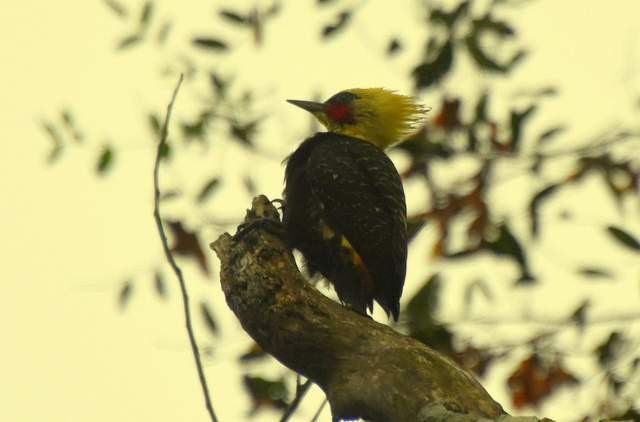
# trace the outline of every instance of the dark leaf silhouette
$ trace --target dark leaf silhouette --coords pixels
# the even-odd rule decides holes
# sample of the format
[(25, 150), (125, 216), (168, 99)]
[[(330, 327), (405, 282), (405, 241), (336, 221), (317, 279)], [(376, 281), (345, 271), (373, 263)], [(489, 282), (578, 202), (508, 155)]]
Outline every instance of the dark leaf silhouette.
[(126, 9), (125, 9), (123, 5), (115, 0), (104, 0), (105, 3), (111, 11), (119, 17), (121, 18), (125, 18), (126, 17), (128, 13)]
[(250, 16), (246, 15), (242, 15), (234, 11), (226, 9), (219, 10), (219, 15), (223, 18), (231, 23), (239, 25), (251, 25), (251, 20)]
[(529, 269), (526, 257), (525, 252), (520, 243), (506, 223), (498, 225), (497, 229), (497, 234), (494, 239), (484, 241), (484, 246), (496, 255), (501, 256), (507, 256), (515, 260), (520, 267), (521, 275), (517, 282), (520, 283), (530, 283), (536, 280), (534, 279)]
[(388, 56), (392, 56), (400, 52), (402, 48), (402, 44), (400, 42), (397, 38), (392, 38), (389, 42), (386, 52)]
[(570, 316), (570, 320), (574, 322), (579, 329), (584, 329), (586, 323), (587, 313), (591, 305), (589, 300), (584, 300), (574, 311)]
[(209, 276), (210, 272), (207, 259), (201, 246), (196, 232), (192, 232), (185, 229), (180, 221), (168, 221), (167, 223), (173, 236), (173, 243), (171, 251), (179, 255), (193, 259), (196, 261), (203, 273)]
[(172, 150), (173, 150), (170, 143), (166, 142), (161, 146), (160, 151), (160, 156), (159, 156), (161, 160), (165, 161), (170, 159), (172, 154)]
[(63, 141), (58, 129), (50, 122), (46, 121), (42, 121), (41, 125), (44, 130), (53, 143), (53, 145), (50, 150), (47, 159), (47, 164), (53, 164), (60, 157), (63, 150)]
[(206, 328), (214, 335), (219, 335), (219, 330), (218, 325), (211, 310), (206, 302), (200, 302), (200, 309), (202, 316), (202, 318)]
[(515, 151), (519, 151), (520, 142), (522, 137), (523, 127), (527, 120), (532, 116), (536, 109), (536, 106), (531, 105), (523, 111), (511, 111), (510, 123), (511, 129), (511, 135), (510, 150)]
[(608, 226), (607, 229), (608, 233), (612, 236), (622, 245), (626, 247), (635, 251), (640, 251), (640, 243), (635, 237), (631, 235), (627, 232), (620, 228), (615, 226)]
[(133, 291), (133, 280), (126, 280), (122, 285), (119, 292), (118, 297), (118, 304), (121, 310), (125, 310), (128, 304)]
[(161, 271), (157, 270), (156, 270), (154, 274), (154, 287), (155, 291), (160, 298), (165, 299), (167, 298), (167, 290), (166, 281)]
[(78, 129), (74, 118), (70, 110), (66, 109), (61, 112), (61, 119), (64, 126), (67, 131), (71, 136), (74, 141), (79, 142), (83, 142), (83, 136)]
[(446, 12), (439, 8), (435, 8), (431, 9), (429, 16), (430, 22), (435, 23), (440, 23), (444, 24), (447, 29), (451, 30), (460, 18), (466, 15), (468, 12), (470, 4), (470, 1), (463, 1), (454, 9), (450, 12)]
[(476, 105), (475, 110), (474, 123), (484, 122), (488, 121), (488, 112), (487, 110), (489, 102), (489, 92), (484, 92), (480, 97)]
[(252, 408), (249, 415), (254, 415), (260, 408), (269, 408), (281, 410), (286, 409), (288, 405), (286, 401), (289, 393), (283, 378), (272, 380), (260, 377), (256, 377), (245, 375), (243, 381), (245, 388), (248, 392), (252, 401)]
[(219, 177), (214, 177), (207, 181), (204, 185), (197, 196), (197, 201), (201, 203), (208, 199), (211, 195), (216, 190), (219, 185), (221, 181)]
[(566, 126), (561, 125), (550, 128), (539, 135), (537, 141), (535, 142), (539, 145), (541, 145), (549, 141), (565, 131), (567, 130)]
[(344, 29), (349, 22), (351, 18), (352, 12), (349, 10), (345, 10), (340, 13), (337, 17), (336, 21), (333, 23), (324, 27), (322, 33), (322, 37), (326, 39), (334, 35), (340, 31)]
[(256, 131), (259, 121), (240, 122), (234, 121), (230, 123), (230, 127), (232, 138), (240, 142), (240, 143), (246, 146), (252, 146), (253, 142), (253, 137)]
[(100, 175), (104, 175), (112, 168), (114, 159), (115, 153), (111, 146), (105, 145), (102, 150), (98, 158), (96, 168), (96, 172)]
[(254, 180), (248, 175), (243, 178), (243, 184), (248, 194), (252, 195), (250, 196), (255, 196), (257, 192), (257, 189)]
[(193, 39), (192, 43), (197, 47), (208, 50), (214, 51), (218, 51), (220, 52), (228, 50), (228, 45), (223, 41), (219, 39), (215, 38), (200, 37)]
[(140, 31), (142, 32), (146, 30), (150, 22), (153, 13), (154, 7), (153, 2), (147, 0), (143, 6), (140, 16)]
[(228, 85), (228, 82), (221, 78), (218, 74), (214, 72), (210, 72), (209, 77), (210, 75), (210, 82), (215, 94), (220, 98), (224, 98), (225, 96)]
[(413, 69), (412, 74), (415, 81), (415, 86), (417, 89), (426, 88), (440, 81), (449, 71), (453, 63), (453, 42), (448, 39), (432, 57)]
[(161, 26), (157, 33), (157, 40), (158, 44), (163, 45), (167, 40), (172, 28), (172, 22), (170, 21), (165, 21)]
[(149, 113), (148, 118), (149, 126), (154, 136), (158, 138), (158, 140), (161, 134), (162, 126), (162, 125), (160, 117), (157, 113)]
[(605, 269), (594, 267), (583, 267), (578, 270), (578, 273), (581, 275), (590, 278), (608, 278), (610, 279), (614, 277), (611, 272)]
[(539, 231), (539, 212), (540, 206), (552, 196), (557, 190), (561, 185), (559, 184), (551, 184), (534, 195), (530, 203), (529, 208), (529, 214), (531, 225), (531, 233), (534, 238), (538, 237)]
[(123, 38), (118, 44), (117, 47), (118, 50), (122, 50), (127, 49), (139, 43), (142, 39), (139, 34), (133, 34)]
[(465, 44), (469, 53), (473, 59), (475, 63), (480, 69), (500, 73), (504, 73), (508, 72), (526, 56), (526, 52), (523, 50), (516, 52), (510, 59), (503, 63), (500, 63), (496, 60), (488, 55), (481, 47), (479, 38), (480, 34), (477, 32), (473, 32), (465, 38)]
[(598, 362), (601, 367), (606, 367), (616, 360), (620, 354), (626, 342), (626, 341), (622, 334), (617, 331), (613, 331), (606, 340), (596, 347), (595, 352)]

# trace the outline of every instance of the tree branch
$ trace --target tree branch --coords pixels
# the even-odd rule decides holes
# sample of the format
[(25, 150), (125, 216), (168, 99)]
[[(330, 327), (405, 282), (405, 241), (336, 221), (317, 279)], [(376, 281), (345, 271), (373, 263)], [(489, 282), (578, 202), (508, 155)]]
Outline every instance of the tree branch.
[(248, 211), (241, 234), (233, 237), (226, 233), (211, 244), (221, 262), (221, 285), (229, 306), (239, 319), (244, 329), (264, 349), (285, 365), (318, 385), (327, 396), (334, 420), (359, 417), (374, 421), (417, 421), (444, 414), (457, 414), (469, 421), (485, 418), (504, 420), (505, 412), (473, 377), (444, 356), (430, 349), (416, 340), (398, 333), (389, 327), (357, 313), (331, 300), (316, 290), (300, 273), (289, 248), (270, 228), (279, 223), (278, 212), (265, 196), (254, 198), (252, 209)]
[(159, 170), (162, 151), (166, 144), (168, 135), (168, 125), (170, 120), (172, 108), (178, 92), (183, 80), (183, 75), (181, 74), (172, 96), (171, 100), (168, 104), (164, 122), (161, 133), (161, 137), (157, 147), (153, 174), (154, 190), (154, 219), (159, 232), (164, 252), (167, 259), (179, 282), (180, 288), (182, 295), (185, 318), (185, 323), (199, 378), (202, 388), (206, 407), (212, 422), (218, 422), (212, 405), (206, 379), (201, 361), (199, 350), (196, 341), (192, 326), (189, 299), (183, 275), (181, 270), (178, 266), (169, 248), (166, 234), (164, 230), (160, 213), (160, 203)]

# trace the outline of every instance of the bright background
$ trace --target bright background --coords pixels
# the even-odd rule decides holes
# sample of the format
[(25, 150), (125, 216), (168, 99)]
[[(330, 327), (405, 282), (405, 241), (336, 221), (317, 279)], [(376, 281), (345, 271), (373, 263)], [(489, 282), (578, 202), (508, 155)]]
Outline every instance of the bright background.
[[(161, 61), (155, 49), (142, 46), (143, 51), (116, 53), (113, 48), (126, 29), (100, 1), (19, 1), (0, 4), (0, 76), (2, 138), (0, 161), (2, 287), (0, 297), (0, 330), (3, 334), (0, 364), (0, 419), (4, 421), (142, 421), (207, 420), (183, 323), (177, 285), (170, 283), (170, 300), (158, 301), (151, 289), (136, 291), (126, 312), (119, 311), (116, 298), (124, 280), (149, 272), (158, 265), (161, 249), (152, 217), (152, 180), (153, 138), (141, 123), (148, 108), (164, 109), (176, 80), (156, 77)], [(384, 86), (410, 93), (406, 71), (420, 53), (423, 37), (405, 38), (413, 32), (406, 25), (424, 26), (413, 1), (398, 1), (391, 17), (384, 2), (368, 1), (354, 23), (353, 34), (309, 50), (327, 19), (310, 0), (285, 3), (284, 11), (268, 25), (265, 45), (257, 51), (249, 40), (238, 39), (233, 61), (226, 60), (226, 71), (235, 70), (239, 79), (263, 90), (262, 110), (270, 114), (264, 148), (281, 159), (308, 133), (309, 119), (283, 101), (287, 98), (310, 99), (317, 91), (329, 94), (349, 87)], [(640, 3), (634, 0), (565, 2), (538, 0), (514, 11), (515, 26), (533, 54), (502, 89), (550, 84), (560, 87), (561, 95), (544, 106), (541, 122), (567, 121), (576, 140), (634, 118), (640, 91)], [(210, 294), (226, 340), (220, 345), (199, 331), (202, 345), (212, 348), (213, 357), (204, 361), (215, 408), (221, 421), (243, 420), (248, 406), (234, 358), (250, 344), (225, 306), (218, 283), (192, 282), (189, 287), (194, 294)], [(166, 0), (157, 2), (156, 12), (180, 22), (171, 35), (176, 44), (202, 32), (224, 30), (210, 26), (219, 4), (241, 8), (240, 2), (182, 2)], [(47, 166), (45, 158), (50, 146), (39, 121), (69, 106), (91, 143), (67, 152), (55, 166)], [(248, 164), (229, 147), (216, 167), (253, 165), (265, 193), (275, 198), (281, 192), (282, 168), (276, 160), (260, 159)], [(367, 51), (373, 46), (383, 51), (388, 35), (402, 28), (408, 54), (385, 67)], [(109, 178), (96, 178), (93, 165), (102, 142), (113, 142), (121, 147), (116, 170)], [(234, 198), (232, 188), (217, 199), (228, 204), (228, 212), (220, 218), (237, 218), (249, 202), (244, 195)], [(188, 168), (176, 168), (160, 177), (164, 187), (189, 178)], [(299, 420), (309, 420), (321, 398), (316, 391), (299, 413)], [(603, 218), (615, 215), (608, 202), (594, 200), (590, 212)], [(623, 304), (630, 285), (620, 284), (602, 293)], [(508, 398), (502, 384), (486, 385), (495, 398), (508, 407)], [(175, 106), (177, 116), (186, 114), (187, 92), (197, 87), (185, 86)], [(358, 20), (384, 23), (374, 32)], [(572, 289), (554, 297), (559, 301), (571, 300)], [(470, 91), (484, 82), (475, 77), (468, 81)], [(184, 264), (188, 276), (197, 277), (197, 269)], [(258, 420), (274, 420), (275, 414), (264, 412)], [(309, 14), (317, 17), (317, 25), (309, 29)], [(169, 43), (167, 54), (180, 54)], [(217, 275), (217, 258), (210, 259)], [(561, 412), (546, 416), (562, 419)], [(195, 146), (190, 153), (203, 154)], [(210, 241), (218, 235), (212, 228)]]

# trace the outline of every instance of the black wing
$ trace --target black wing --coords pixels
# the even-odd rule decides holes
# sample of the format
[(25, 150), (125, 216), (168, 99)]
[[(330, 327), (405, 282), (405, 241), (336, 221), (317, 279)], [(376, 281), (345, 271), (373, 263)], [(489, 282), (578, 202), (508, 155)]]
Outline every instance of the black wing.
[(406, 229), (406, 209), (404, 193), (401, 180), (392, 162), (381, 149), (365, 141), (331, 133), (326, 133), (323, 140), (319, 142), (308, 161), (308, 175), (313, 192), (321, 201), (331, 224), (342, 232), (362, 258), (370, 273), (374, 282), (374, 297), (387, 312), (391, 312), (397, 320), (399, 309), (399, 303), (406, 271), (407, 244)]

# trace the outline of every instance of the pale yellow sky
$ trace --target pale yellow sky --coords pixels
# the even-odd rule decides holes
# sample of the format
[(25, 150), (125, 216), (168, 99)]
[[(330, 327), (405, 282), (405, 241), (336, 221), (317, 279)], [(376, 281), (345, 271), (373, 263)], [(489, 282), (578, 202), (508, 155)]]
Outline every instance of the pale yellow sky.
[[(4, 338), (0, 363), (0, 419), (4, 421), (207, 421), (188, 344), (176, 284), (170, 283), (171, 299), (164, 303), (156, 299), (150, 281), (143, 278), (160, 263), (161, 250), (151, 215), (152, 139), (143, 124), (148, 108), (163, 109), (176, 81), (158, 78), (159, 65), (178, 55), (191, 36), (217, 31), (233, 39), (238, 50), (219, 64), (208, 58), (202, 61), (224, 72), (237, 72), (237, 83), (257, 90), (261, 96), (260, 111), (267, 113), (263, 147), (281, 158), (307, 133), (309, 120), (284, 102), (286, 98), (304, 98), (320, 91), (327, 94), (353, 86), (383, 86), (410, 92), (407, 70), (420, 54), (424, 35), (414, 1), (383, 2), (367, 1), (347, 34), (326, 45), (317, 46), (317, 33), (337, 9), (316, 14), (313, 1), (287, 1), (281, 15), (266, 28), (266, 47), (256, 50), (251, 41), (212, 19), (218, 5), (235, 5), (241, 2), (198, 2), (157, 1), (157, 17), (177, 16), (176, 24), (164, 57), (151, 47), (123, 53), (113, 52), (114, 43), (132, 27), (117, 20), (100, 1), (63, 0), (56, 2), (25, 0), (0, 4), (0, 32), (3, 152), (0, 156), (0, 222), (3, 287), (0, 297), (0, 330)], [(535, 127), (566, 121), (575, 130), (566, 142), (579, 141), (618, 122), (637, 123), (637, 103), (640, 93), (640, 3), (634, 0), (600, 1), (570, 1), (538, 0), (512, 13), (525, 45), (531, 46), (532, 55), (510, 81), (498, 85), (506, 99), (519, 88), (552, 84), (561, 88), (561, 97), (545, 102)], [(205, 363), (214, 404), (221, 421), (242, 420), (248, 406), (234, 357), (249, 344), (223, 300), (217, 283), (203, 283), (197, 269), (184, 263), (193, 297), (209, 297), (223, 328), (222, 346), (198, 326), (202, 346), (214, 346), (214, 356)], [(163, 187), (187, 182), (211, 169), (183, 164), (207, 154), (224, 154), (225, 160), (215, 160), (216, 172), (251, 164), (261, 190), (274, 197), (281, 191), (282, 169), (277, 160), (247, 158), (232, 147), (215, 146), (208, 152), (193, 147), (182, 162), (163, 172)], [(611, 307), (638, 299), (638, 285), (620, 282), (602, 287), (568, 280), (563, 294), (549, 273), (548, 282), (534, 292), (517, 292), (509, 299), (515, 308), (535, 310), (538, 303), (561, 305), (581, 301), (571, 294), (581, 285), (581, 295), (597, 294)], [(54, 167), (44, 165), (49, 143), (38, 124), (41, 118), (55, 118), (62, 107), (70, 107), (88, 138), (85, 145), (71, 145)], [(574, 202), (594, 198), (580, 217), (603, 224), (620, 218), (606, 200), (606, 194), (595, 185), (587, 190), (572, 192)], [(534, 261), (543, 263), (550, 255), (559, 260), (602, 259), (598, 251), (566, 249), (548, 240)], [(116, 169), (110, 177), (97, 179), (93, 170), (96, 154), (106, 141), (119, 146)], [(544, 409), (559, 420), (572, 414), (567, 404), (589, 405), (590, 396), (576, 398), (564, 390)], [(390, 63), (380, 60), (389, 34), (404, 33), (408, 52)], [(115, 302), (120, 284), (129, 277), (137, 279), (136, 291), (127, 312), (120, 313)], [(229, 203), (224, 216), (236, 217), (249, 203), (228, 188), (216, 201)], [(474, 75), (445, 87), (451, 92), (480, 90), (490, 80)], [(185, 85), (175, 106), (176, 117), (188, 116), (197, 87)], [(558, 237), (590, 240), (594, 227), (560, 229)], [(323, 397), (315, 391), (306, 401), (296, 420), (308, 420)], [(486, 388), (508, 408), (508, 397), (501, 383), (508, 367)], [(407, 298), (432, 267), (411, 272), (407, 285)], [(615, 258), (631, 264), (626, 273), (636, 281), (638, 272), (633, 257), (622, 252)], [(430, 239), (427, 233), (411, 252), (413, 260), (424, 256)], [(640, 234), (633, 204), (623, 224)], [(514, 271), (509, 265), (494, 268), (501, 276)], [(275, 413), (264, 412), (257, 420), (275, 421)], [(463, 277), (473, 269), (461, 267), (453, 272)], [(562, 205), (553, 205), (552, 216)]]

